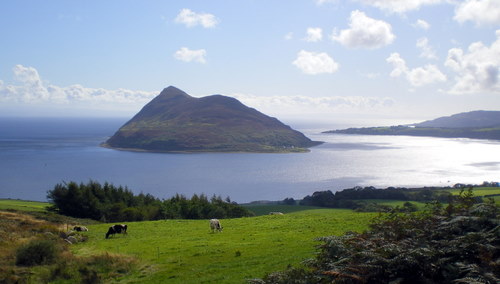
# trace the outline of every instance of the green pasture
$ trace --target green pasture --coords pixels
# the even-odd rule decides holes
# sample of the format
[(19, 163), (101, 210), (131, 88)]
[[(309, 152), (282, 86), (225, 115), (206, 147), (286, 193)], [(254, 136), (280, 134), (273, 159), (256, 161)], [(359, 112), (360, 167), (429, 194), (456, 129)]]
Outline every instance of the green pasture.
[[(489, 195), (500, 195), (500, 187), (474, 187), (472, 193), (473, 191), (474, 196), (479, 196), (481, 197)], [(454, 195), (459, 195), (459, 193), (463, 190), (461, 189), (445, 189), (450, 192)], [(466, 191), (467, 189), (468, 188), (463, 189)]]
[(45, 202), (29, 201), (13, 199), (0, 199), (0, 210), (8, 210), (29, 211), (33, 211), (38, 212), (45, 211), (45, 208), (51, 204)]
[(246, 279), (262, 277), (267, 273), (286, 269), (288, 265), (298, 266), (305, 259), (313, 257), (315, 250), (315, 246), (319, 244), (315, 239), (320, 236), (339, 235), (347, 231), (361, 231), (367, 228), (367, 224), (377, 213), (356, 213), (351, 210), (333, 209), (320, 209), (303, 211), (282, 215), (269, 215), (256, 217), (221, 220), (223, 232), (211, 233), (208, 220), (168, 220), (128, 223), (128, 235), (116, 235), (105, 240), (105, 234), (110, 224), (89, 225), (89, 232), (83, 233), (89, 236), (88, 241), (74, 246), (74, 252), (78, 255), (92, 255), (98, 253), (124, 254), (137, 257), (142, 265), (142, 270), (122, 280), (126, 282), (161, 283), (245, 283)]
[(424, 208), (426, 204), (425, 202), (411, 201), (394, 200), (386, 199), (361, 199), (357, 201), (363, 201), (369, 203), (376, 203), (381, 205), (385, 205), (393, 207), (400, 206), (398, 207), (403, 207), (406, 202), (412, 203), (413, 204), (417, 206), (417, 208), (422, 209)]
[(306, 210), (317, 209), (321, 209), (321, 207), (309, 206), (294, 205), (272, 204), (244, 204), (242, 206), (249, 210), (253, 212), (256, 216), (269, 215), (270, 212), (276, 212), (289, 213), (298, 212)]

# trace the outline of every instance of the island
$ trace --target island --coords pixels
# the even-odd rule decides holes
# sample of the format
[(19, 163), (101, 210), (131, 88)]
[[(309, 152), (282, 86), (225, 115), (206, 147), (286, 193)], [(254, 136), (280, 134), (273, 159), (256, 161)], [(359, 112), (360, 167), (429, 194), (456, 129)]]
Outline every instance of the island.
[(475, 111), (461, 113), (426, 121), (420, 123), (404, 125), (374, 127), (354, 128), (326, 131), (322, 133), (347, 134), (380, 135), (394, 135), (423, 136), (449, 138), (460, 138), (483, 139), (500, 140), (500, 111), (489, 111), (479, 110)]
[(279, 121), (243, 104), (235, 98), (219, 95), (213, 95), (199, 98), (193, 97), (173, 86), (169, 86), (145, 106), (129, 121), (122, 126), (115, 134), (102, 144), (103, 147), (124, 150), (158, 152), (257, 152), (272, 153), (307, 152), (309, 148), (320, 144), (323, 142), (312, 141), (302, 133), (293, 129)]

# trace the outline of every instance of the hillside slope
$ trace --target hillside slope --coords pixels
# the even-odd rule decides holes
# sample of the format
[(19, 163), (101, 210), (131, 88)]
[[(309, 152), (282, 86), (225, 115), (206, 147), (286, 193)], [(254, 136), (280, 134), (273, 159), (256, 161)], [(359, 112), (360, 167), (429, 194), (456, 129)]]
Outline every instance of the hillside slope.
[(457, 114), (447, 117), (441, 117), (436, 119), (414, 124), (408, 125), (389, 126), (358, 128), (350, 128), (346, 129), (325, 131), (324, 133), (343, 134), (383, 135), (395, 135), (422, 136), (452, 138), (462, 138), (485, 139), (500, 140), (500, 111), (475, 111), (471, 112)]
[(420, 123), (415, 124), (416, 127), (422, 127), (445, 128), (481, 128), (500, 127), (500, 111), (483, 111), (474, 111), (456, 114), (450, 116), (437, 118), (437, 119), (425, 121)]
[(270, 117), (244, 105), (236, 99), (220, 95), (215, 95), (199, 98), (192, 97), (177, 88), (170, 86), (164, 90), (103, 144), (103, 146), (130, 150), (140, 150), (160, 152), (174, 152), (178, 151), (197, 152), (289, 152), (306, 151), (306, 148), (320, 144), (311, 140), (301, 133), (280, 122), (278, 119)]

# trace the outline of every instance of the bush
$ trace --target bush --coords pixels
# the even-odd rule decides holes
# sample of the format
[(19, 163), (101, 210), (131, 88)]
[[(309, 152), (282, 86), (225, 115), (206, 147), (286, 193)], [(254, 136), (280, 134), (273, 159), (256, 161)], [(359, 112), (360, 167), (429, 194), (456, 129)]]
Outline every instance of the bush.
[(16, 265), (29, 266), (47, 264), (51, 264), (55, 261), (58, 254), (58, 250), (55, 242), (50, 240), (34, 240), (22, 246), (16, 251)]

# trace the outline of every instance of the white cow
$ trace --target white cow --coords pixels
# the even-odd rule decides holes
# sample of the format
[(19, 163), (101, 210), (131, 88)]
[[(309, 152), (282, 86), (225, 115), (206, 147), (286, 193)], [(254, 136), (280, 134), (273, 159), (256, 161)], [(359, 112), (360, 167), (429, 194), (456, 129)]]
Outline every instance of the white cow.
[(221, 225), (219, 220), (217, 219), (212, 219), (208, 222), (210, 223), (210, 227), (212, 231), (213, 232), (217, 231), (221, 232), (223, 228)]

